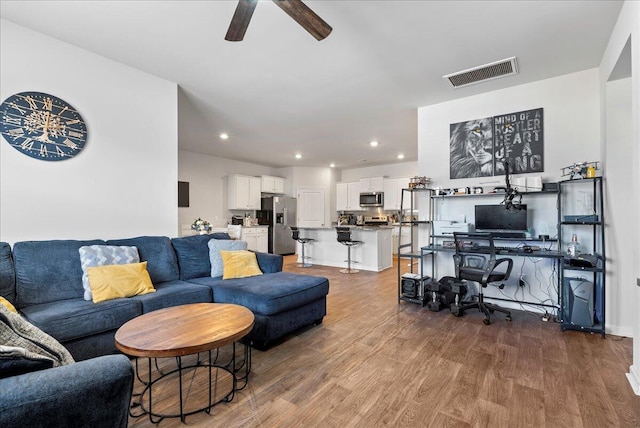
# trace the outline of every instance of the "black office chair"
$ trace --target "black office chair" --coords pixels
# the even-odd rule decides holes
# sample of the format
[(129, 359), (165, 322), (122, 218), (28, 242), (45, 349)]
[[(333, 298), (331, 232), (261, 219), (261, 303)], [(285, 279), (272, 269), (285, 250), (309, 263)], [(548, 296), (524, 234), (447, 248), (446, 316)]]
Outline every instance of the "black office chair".
[(351, 268), (351, 247), (355, 245), (363, 244), (363, 241), (356, 240), (352, 240), (351, 235), (351, 229), (348, 227), (336, 227), (337, 235), (337, 241), (346, 246), (347, 246), (348, 250), (347, 268), (339, 270), (342, 273), (352, 274), (360, 272), (359, 270)]
[(292, 238), (301, 244), (301, 259), (302, 263), (301, 263), (300, 267), (304, 267), (307, 268), (313, 265), (305, 261), (310, 257), (305, 256), (305, 244), (316, 241), (315, 239), (309, 238), (301, 238), (299, 235), (299, 231), (298, 227), (290, 226), (292, 233)]
[[(491, 322), (491, 314), (495, 311), (505, 313), (507, 322), (512, 320), (510, 311), (493, 304), (484, 303), (483, 290), (489, 283), (508, 280), (513, 266), (513, 260), (509, 258), (497, 259), (492, 233), (466, 233), (454, 232), (454, 237), (456, 253), (454, 257), (456, 278), (480, 283), (477, 302), (451, 304), (451, 312), (456, 316), (461, 316), (466, 309), (477, 308), (487, 316), (482, 322), (488, 326)], [(498, 266), (507, 263), (506, 270), (495, 270)]]

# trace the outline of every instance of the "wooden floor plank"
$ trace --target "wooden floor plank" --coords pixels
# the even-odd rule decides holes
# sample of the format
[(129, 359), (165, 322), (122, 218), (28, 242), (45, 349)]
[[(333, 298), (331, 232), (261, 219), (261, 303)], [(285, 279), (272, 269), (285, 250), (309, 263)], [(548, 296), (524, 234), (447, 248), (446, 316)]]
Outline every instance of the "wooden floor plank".
[[(187, 425), (193, 427), (370, 427), (374, 426), (431, 427), (635, 427), (640, 426), (640, 397), (634, 395), (625, 376), (632, 361), (632, 339), (612, 336), (603, 337), (574, 331), (562, 332), (558, 323), (541, 321), (539, 316), (519, 311), (512, 311), (513, 322), (507, 322), (498, 314), (487, 327), (482, 323), (483, 315), (473, 310), (456, 319), (446, 309), (435, 313), (423, 306), (397, 301), (397, 267), (378, 273), (362, 271), (353, 275), (340, 274), (337, 268), (314, 266), (308, 269), (296, 267), (294, 256), (286, 256), (284, 271), (325, 276), (330, 279), (330, 293), (327, 300), (327, 314), (322, 325), (302, 329), (267, 351), (253, 350), (253, 368), (248, 387), (237, 393), (233, 401), (213, 407), (210, 415), (203, 413), (187, 417)], [(197, 375), (186, 382), (190, 401), (205, 393), (206, 380)], [(167, 385), (160, 391), (163, 401), (176, 403), (177, 389)], [(130, 428), (154, 427), (147, 418), (130, 418)], [(161, 428), (185, 426), (178, 419), (167, 419), (156, 425)]]

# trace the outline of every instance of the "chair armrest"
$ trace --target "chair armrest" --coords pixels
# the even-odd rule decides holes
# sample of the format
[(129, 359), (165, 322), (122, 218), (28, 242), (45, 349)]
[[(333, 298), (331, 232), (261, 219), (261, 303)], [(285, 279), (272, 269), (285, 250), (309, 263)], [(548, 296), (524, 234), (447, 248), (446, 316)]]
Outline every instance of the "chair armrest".
[(507, 280), (510, 276), (511, 271), (513, 266), (513, 260), (509, 258), (504, 258), (500, 259), (496, 259), (488, 268), (483, 276), (483, 283), (486, 284), (489, 277), (495, 270), (497, 266), (505, 262), (509, 263), (508, 264), (507, 268), (503, 275), (505, 275), (503, 280)]
[(282, 271), (283, 263), (283, 257), (282, 255), (266, 253), (256, 252), (256, 256), (258, 264), (263, 273), (274, 273)]
[(107, 355), (63, 366), (0, 379), (0, 426), (9, 427), (75, 426), (85, 426), (95, 428), (127, 427), (128, 417), (134, 377), (133, 368), (128, 358), (123, 355)]

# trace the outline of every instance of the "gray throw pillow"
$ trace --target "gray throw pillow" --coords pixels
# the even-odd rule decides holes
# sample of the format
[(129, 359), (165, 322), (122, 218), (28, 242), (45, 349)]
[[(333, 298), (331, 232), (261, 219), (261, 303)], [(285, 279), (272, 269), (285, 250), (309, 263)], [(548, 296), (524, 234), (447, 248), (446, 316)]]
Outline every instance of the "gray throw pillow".
[(247, 250), (247, 244), (245, 241), (233, 240), (228, 240), (212, 239), (208, 242), (209, 250), (209, 254), (211, 266), (211, 277), (221, 277), (223, 274), (223, 261), (219, 250), (232, 251)]

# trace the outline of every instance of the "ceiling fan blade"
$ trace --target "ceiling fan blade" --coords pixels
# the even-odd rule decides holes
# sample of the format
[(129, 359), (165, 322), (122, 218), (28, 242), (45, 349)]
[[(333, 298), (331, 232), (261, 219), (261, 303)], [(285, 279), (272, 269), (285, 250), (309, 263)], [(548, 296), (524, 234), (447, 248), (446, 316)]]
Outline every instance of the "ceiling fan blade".
[(328, 24), (300, 0), (273, 0), (278, 6), (297, 22), (307, 31), (318, 40), (321, 40), (325, 38), (331, 33), (332, 29)]
[(256, 0), (239, 0), (236, 9), (224, 40), (231, 41), (242, 41), (258, 1)]

